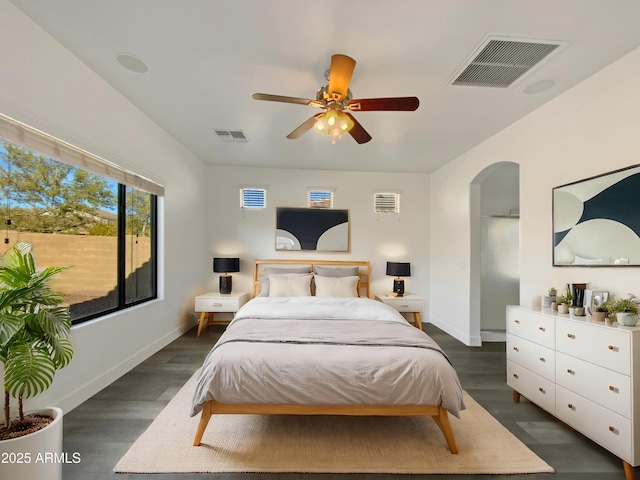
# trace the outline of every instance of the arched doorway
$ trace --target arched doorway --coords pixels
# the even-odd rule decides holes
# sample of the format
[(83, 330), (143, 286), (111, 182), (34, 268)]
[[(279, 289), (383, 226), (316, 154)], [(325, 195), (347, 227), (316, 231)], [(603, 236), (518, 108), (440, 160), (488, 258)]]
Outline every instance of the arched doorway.
[(519, 303), (519, 165), (511, 162), (500, 162), (486, 168), (476, 176), (470, 186), (471, 253), (470, 308), (471, 336), (486, 341), (504, 341), (506, 324), (505, 319), (505, 305)]

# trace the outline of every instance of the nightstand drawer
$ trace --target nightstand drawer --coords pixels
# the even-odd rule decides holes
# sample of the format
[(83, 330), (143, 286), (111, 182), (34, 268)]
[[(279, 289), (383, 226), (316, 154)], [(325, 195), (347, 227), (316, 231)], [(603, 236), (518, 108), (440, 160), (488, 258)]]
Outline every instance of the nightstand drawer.
[(216, 295), (207, 294), (198, 296), (195, 299), (195, 312), (236, 312), (248, 299), (249, 295), (246, 293), (235, 295), (233, 293), (229, 295), (216, 294)]
[(387, 295), (379, 296), (381, 300), (384, 303), (392, 307), (400, 312), (422, 312), (423, 308), (423, 300), (421, 297), (413, 296), (398, 297)]

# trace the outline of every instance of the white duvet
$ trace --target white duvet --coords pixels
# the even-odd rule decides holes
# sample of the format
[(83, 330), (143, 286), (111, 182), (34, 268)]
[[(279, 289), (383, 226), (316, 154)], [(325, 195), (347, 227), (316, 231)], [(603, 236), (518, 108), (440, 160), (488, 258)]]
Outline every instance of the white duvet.
[(442, 405), (456, 417), (464, 407), (462, 390), (455, 371), (440, 348), (428, 335), (409, 324), (397, 311), (382, 303), (366, 298), (287, 297), (281, 298), (257, 297), (243, 306), (206, 358), (200, 373), (193, 399), (191, 415), (196, 415), (207, 401), (214, 400), (225, 403), (326, 405)]

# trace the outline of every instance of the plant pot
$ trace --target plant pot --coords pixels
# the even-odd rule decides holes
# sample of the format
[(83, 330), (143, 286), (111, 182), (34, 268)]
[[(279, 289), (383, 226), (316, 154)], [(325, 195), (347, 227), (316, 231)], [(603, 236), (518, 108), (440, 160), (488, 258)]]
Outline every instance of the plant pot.
[(592, 319), (595, 321), (606, 321), (607, 312), (592, 311)]
[(638, 321), (638, 314), (631, 313), (627, 312), (617, 312), (616, 317), (618, 324), (626, 326), (635, 326)]
[(559, 313), (565, 313), (563, 314), (569, 313), (569, 308), (568, 306), (563, 304), (559, 304), (557, 308)]
[(585, 311), (584, 307), (576, 307), (574, 311), (574, 315), (577, 316), (585, 316)]
[(3, 462), (1, 468), (3, 478), (14, 480), (32, 480), (36, 479), (57, 480), (62, 480), (62, 465), (64, 461), (62, 454), (63, 413), (61, 409), (56, 407), (50, 407), (33, 413), (51, 416), (54, 420), (43, 429), (21, 437), (0, 441), (0, 457)]

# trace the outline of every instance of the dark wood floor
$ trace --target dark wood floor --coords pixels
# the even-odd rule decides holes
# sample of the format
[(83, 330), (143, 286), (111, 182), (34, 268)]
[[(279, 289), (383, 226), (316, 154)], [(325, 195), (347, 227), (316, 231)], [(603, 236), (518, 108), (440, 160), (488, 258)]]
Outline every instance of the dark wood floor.
[[(119, 475), (112, 472), (116, 463), (186, 381), (201, 364), (207, 352), (217, 339), (224, 327), (212, 326), (198, 338), (194, 328), (65, 416), (64, 421), (64, 451), (68, 453), (79, 452), (82, 462), (63, 466), (63, 480), (147, 479), (166, 480), (191, 478), (225, 480), (320, 480), (340, 478), (350, 478), (354, 480), (399, 480), (404, 477), (455, 480), (470, 479), (471, 475), (411, 475), (357, 474), (345, 475), (298, 474)], [(489, 343), (481, 347), (467, 347), (431, 325), (427, 324), (423, 327), (446, 351), (458, 373), (463, 387), (469, 394), (521, 440), (556, 470), (555, 475), (483, 475), (478, 477), (488, 479), (613, 480), (625, 479), (621, 461), (617, 458), (564, 425), (534, 405), (523, 399), (519, 405), (512, 402), (512, 392), (505, 384), (505, 343)]]

